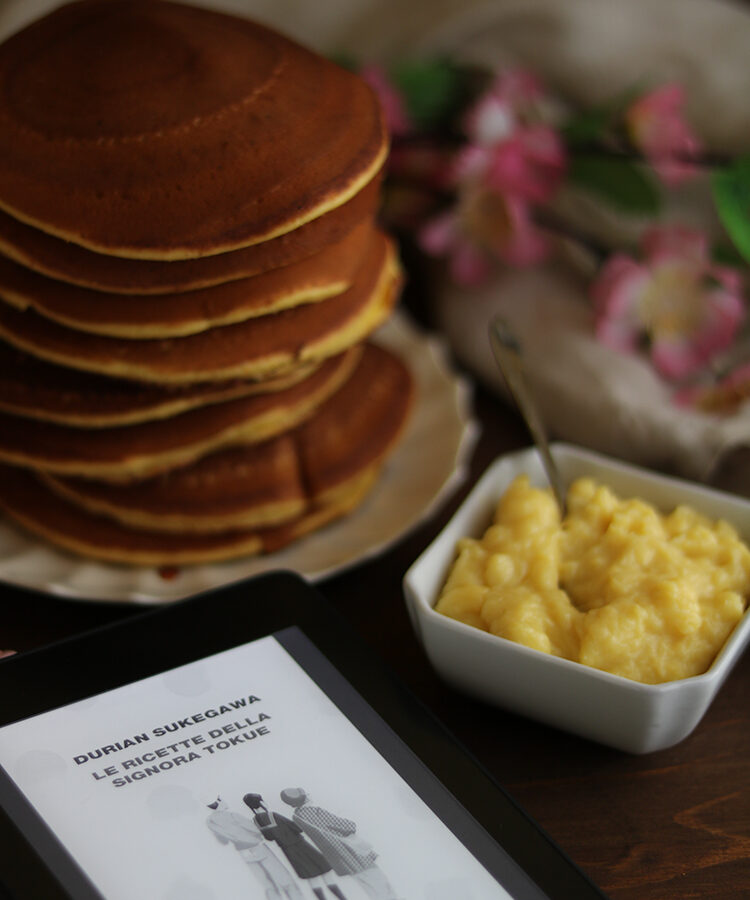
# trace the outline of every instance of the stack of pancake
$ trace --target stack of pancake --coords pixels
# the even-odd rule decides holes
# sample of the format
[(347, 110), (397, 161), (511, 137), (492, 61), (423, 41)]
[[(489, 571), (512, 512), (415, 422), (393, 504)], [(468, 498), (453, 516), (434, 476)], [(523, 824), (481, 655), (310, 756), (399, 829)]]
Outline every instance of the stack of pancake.
[(396, 303), (401, 277), (394, 245), (375, 223), (387, 138), (377, 98), (361, 79), (257, 23), (204, 9), (156, 0), (84, 0), (61, 7), (0, 45), (0, 509), (36, 534), (85, 556), (134, 564), (181, 565), (273, 550), (355, 508), (372, 487), (408, 416), (413, 389), (408, 369), (392, 353), (368, 340)]

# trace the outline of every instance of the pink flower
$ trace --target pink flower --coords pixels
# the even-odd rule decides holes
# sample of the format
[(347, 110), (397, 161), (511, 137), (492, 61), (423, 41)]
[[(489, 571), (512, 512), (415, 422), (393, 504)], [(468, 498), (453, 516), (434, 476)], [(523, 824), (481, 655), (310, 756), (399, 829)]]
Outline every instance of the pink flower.
[(616, 253), (604, 264), (591, 289), (595, 310), (597, 336), (610, 347), (625, 352), (635, 352), (644, 341), (648, 344), (652, 361), (658, 371), (669, 378), (681, 378), (702, 368), (717, 354), (732, 343), (745, 313), (738, 275), (731, 270), (713, 265), (709, 259), (706, 238), (699, 232), (677, 227), (654, 228), (645, 235), (642, 244), (642, 260), (638, 261), (622, 253)]
[(689, 161), (699, 155), (701, 149), (700, 143), (683, 117), (682, 113), (685, 100), (684, 90), (679, 84), (667, 84), (645, 95), (630, 105), (625, 114), (625, 122), (632, 141), (643, 151), (657, 173), (667, 185), (675, 185), (693, 176), (698, 168)]
[(465, 119), (465, 129), (470, 142), (457, 156), (454, 172), (457, 182), (472, 180), (480, 182), (506, 196), (514, 196), (536, 203), (546, 202), (557, 190), (565, 173), (566, 159), (562, 140), (554, 129), (538, 120), (536, 106), (542, 98), (541, 88), (533, 76), (520, 70), (513, 70), (498, 76), (493, 86), (471, 109)]
[(565, 156), (562, 142), (555, 130), (538, 121), (537, 105), (542, 98), (540, 86), (534, 77), (520, 69), (498, 75), (492, 87), (469, 111), (464, 124), (469, 142), (455, 155), (447, 183), (457, 189), (458, 199), (455, 209), (428, 222), (419, 234), (420, 246), (430, 254), (448, 257), (451, 275), (459, 284), (475, 284), (487, 277), (493, 258), (514, 266), (531, 265), (544, 259), (548, 252), (548, 241), (532, 220), (532, 205), (546, 202), (558, 188), (564, 174)]
[(464, 120), (464, 130), (473, 142), (481, 144), (493, 144), (510, 137), (517, 127), (536, 117), (536, 110), (543, 97), (543, 93), (540, 83), (532, 73), (522, 69), (509, 69), (497, 75), (492, 85), (467, 113)]
[(489, 275), (493, 257), (511, 265), (524, 266), (541, 261), (548, 253), (548, 244), (542, 233), (533, 225), (528, 205), (518, 198), (504, 197), (494, 192), (473, 189), (464, 191), (455, 208), (427, 222), (419, 233), (419, 241), (423, 250), (431, 255), (448, 257), (451, 276), (458, 284), (469, 285), (480, 283)]
[(392, 136), (401, 136), (407, 134), (413, 130), (413, 125), (408, 114), (404, 100), (401, 94), (391, 81), (386, 72), (381, 66), (371, 64), (363, 67), (360, 71), (360, 75), (377, 94), (384, 112), (387, 128)]
[(506, 196), (514, 196), (539, 204), (549, 201), (558, 188), (565, 173), (565, 153), (559, 137), (552, 129), (539, 125), (518, 129), (513, 136), (493, 146), (470, 145), (458, 154), (455, 170), (458, 181), (474, 176), (487, 186)]
[(491, 259), (484, 249), (475, 243), (463, 228), (459, 216), (454, 209), (429, 220), (421, 229), (418, 236), (420, 245), (425, 252), (433, 256), (448, 257), (450, 275), (456, 283), (468, 286), (480, 284), (488, 277), (491, 267)]
[(715, 384), (691, 387), (678, 391), (674, 397), (675, 402), (684, 406), (692, 406), (709, 413), (730, 414), (750, 398), (750, 363), (746, 363), (733, 371)]

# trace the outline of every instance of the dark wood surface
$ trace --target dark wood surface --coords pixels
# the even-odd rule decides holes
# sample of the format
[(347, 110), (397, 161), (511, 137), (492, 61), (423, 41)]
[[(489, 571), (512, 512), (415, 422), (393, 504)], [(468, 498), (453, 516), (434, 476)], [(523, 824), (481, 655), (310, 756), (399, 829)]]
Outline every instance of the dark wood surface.
[[(475, 702), (445, 687), (432, 672), (410, 629), (401, 591), (402, 574), (449, 517), (476, 478), (499, 453), (528, 445), (526, 433), (517, 416), (490, 394), (477, 387), (474, 408), (483, 430), (472, 460), (470, 478), (430, 520), (381, 557), (319, 584), (320, 589), (420, 699), (433, 710), (497, 779), (613, 900), (748, 900), (750, 890), (750, 654), (742, 658), (700, 725), (688, 739), (671, 749), (644, 756), (627, 755)], [(0, 645), (23, 651), (134, 614), (136, 606), (75, 602), (49, 597), (30, 598), (25, 605), (4, 602), (0, 588)]]

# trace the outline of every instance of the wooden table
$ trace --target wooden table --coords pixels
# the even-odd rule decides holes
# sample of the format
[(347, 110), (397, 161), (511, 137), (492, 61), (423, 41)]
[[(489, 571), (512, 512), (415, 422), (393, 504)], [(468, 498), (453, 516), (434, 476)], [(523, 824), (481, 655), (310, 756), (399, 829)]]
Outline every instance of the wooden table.
[[(443, 685), (431, 671), (410, 629), (401, 592), (401, 575), (442, 526), (475, 479), (499, 453), (528, 445), (527, 434), (517, 416), (484, 390), (477, 389), (474, 410), (484, 429), (471, 463), (470, 479), (429, 521), (381, 557), (322, 583), (318, 586), (421, 700), (427, 704), (576, 862), (614, 900), (748, 900), (750, 890), (750, 654), (739, 663), (694, 734), (674, 748), (640, 757), (623, 754), (470, 700)], [(134, 614), (135, 606), (83, 603), (40, 596), (23, 605), (0, 605), (0, 645), (23, 651)]]

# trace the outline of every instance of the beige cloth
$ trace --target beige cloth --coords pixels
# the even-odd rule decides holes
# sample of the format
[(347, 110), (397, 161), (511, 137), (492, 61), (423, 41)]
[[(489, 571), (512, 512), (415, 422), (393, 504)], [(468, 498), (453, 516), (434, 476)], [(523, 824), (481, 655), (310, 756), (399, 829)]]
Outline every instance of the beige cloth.
[(719, 418), (680, 408), (671, 402), (669, 390), (651, 367), (633, 357), (614, 353), (592, 338), (592, 315), (583, 287), (571, 274), (553, 266), (542, 266), (526, 271), (501, 273), (484, 287), (467, 291), (447, 286), (436, 299), (437, 315), (458, 357), (486, 384), (505, 393), (505, 387), (488, 346), (487, 323), (494, 314), (503, 314), (523, 346), (528, 380), (551, 436), (642, 465), (672, 470), (686, 477), (709, 481), (727, 452), (750, 443), (750, 404), (733, 417)]

